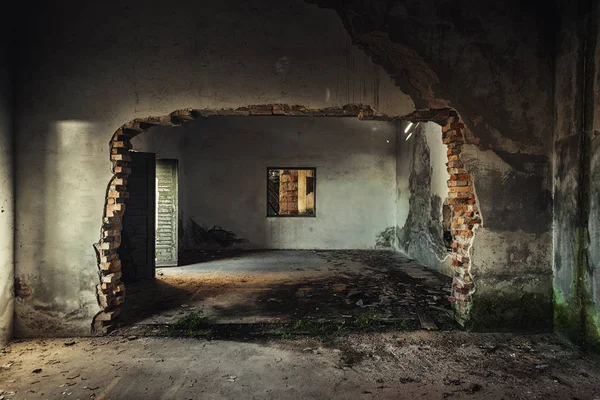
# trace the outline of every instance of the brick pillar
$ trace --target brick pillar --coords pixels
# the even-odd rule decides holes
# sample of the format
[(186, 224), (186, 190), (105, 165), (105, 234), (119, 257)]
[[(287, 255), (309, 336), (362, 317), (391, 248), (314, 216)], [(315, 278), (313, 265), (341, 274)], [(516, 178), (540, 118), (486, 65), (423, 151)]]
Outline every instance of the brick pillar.
[(470, 297), (474, 289), (473, 281), (469, 271), (470, 267), (469, 251), (472, 243), (474, 228), (481, 224), (481, 220), (473, 187), (473, 180), (471, 175), (465, 170), (463, 162), (460, 157), (464, 140), (464, 131), (465, 127), (458, 117), (450, 117), (447, 122), (442, 128), (442, 140), (448, 147), (447, 153), (448, 157), (447, 169), (451, 179), (447, 182), (449, 190), (447, 203), (451, 208), (452, 214), (451, 231), (453, 239), (452, 246), (452, 263), (454, 270), (451, 300), (454, 304), (455, 316), (459, 323), (463, 323), (467, 320), (470, 307)]

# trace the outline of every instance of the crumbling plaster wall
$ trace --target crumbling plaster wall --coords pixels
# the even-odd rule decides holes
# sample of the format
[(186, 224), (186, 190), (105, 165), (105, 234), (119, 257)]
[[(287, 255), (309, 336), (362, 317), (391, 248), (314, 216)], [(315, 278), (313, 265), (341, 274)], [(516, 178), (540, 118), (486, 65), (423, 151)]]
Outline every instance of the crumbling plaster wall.
[[(310, 249), (373, 249), (379, 235), (387, 228), (394, 226), (395, 212), (395, 199), (396, 122), (374, 121), (361, 121), (356, 118), (298, 117), (212, 117), (196, 120), (177, 128), (157, 127), (134, 138), (132, 142), (134, 149), (173, 155), (167, 143), (183, 143), (181, 154), (180, 187), (185, 188), (185, 205), (181, 207), (185, 232), (190, 235), (190, 218), (207, 229), (216, 225), (234, 233), (245, 242), (236, 245), (243, 248)], [(266, 167), (313, 167), (317, 168), (316, 217), (266, 217)], [(193, 243), (193, 237), (185, 242)]]
[(418, 108), (455, 107), (467, 127), (466, 140), (461, 157), (468, 172), (472, 174), (484, 225), (476, 231), (471, 253), (471, 273), (475, 281), (470, 326), (475, 329), (551, 328), (552, 312), (552, 218), (550, 154), (552, 149), (553, 81), (554, 47), (556, 22), (553, 5), (542, 1), (524, 2), (514, 0), (499, 2), (484, 2), (472, 0), (413, 0), (398, 2), (379, 0), (309, 0), (325, 7), (335, 9), (355, 42), (382, 65), (404, 92), (410, 94)]
[(557, 45), (558, 51), (556, 73), (554, 162), (554, 227), (554, 286), (555, 320), (557, 329), (579, 343), (600, 350), (600, 143), (600, 11), (597, 2), (578, 1), (561, 4), (562, 17)]
[(443, 204), (448, 195), (448, 187), (447, 182), (450, 178), (445, 165), (448, 161), (447, 153), (447, 146), (442, 143), (440, 126), (434, 123), (420, 123), (412, 134), (399, 130), (397, 137), (397, 166), (396, 171), (397, 191), (396, 195), (397, 209), (396, 225), (397, 245), (399, 250), (430, 267), (453, 277), (452, 261), (443, 237)]
[(9, 50), (11, 45), (7, 40), (8, 34), (5, 30), (4, 22), (0, 28), (0, 157), (0, 346), (7, 342), (13, 335), (14, 289), (14, 230), (13, 159), (13, 105), (12, 74)]
[(107, 185), (111, 176), (108, 143), (114, 132), (123, 124), (137, 117), (168, 114), (175, 110), (189, 107), (214, 109), (272, 103), (300, 104), (315, 108), (365, 102), (388, 114), (401, 115), (414, 110), (414, 103), (390, 82), (389, 77), (353, 44), (336, 13), (297, 0), (249, 2), (227, 1), (188, 1), (171, 4), (135, 0), (127, 3), (111, 1), (85, 3), (68, 0), (59, 3), (45, 2), (28, 11), (20, 35), (16, 160), (17, 230), (16, 276), (32, 290), (30, 294), (19, 299), (16, 306), (16, 335), (27, 336), (90, 334), (92, 318), (99, 309), (94, 288), (98, 283), (96, 257), (92, 245), (98, 240)]

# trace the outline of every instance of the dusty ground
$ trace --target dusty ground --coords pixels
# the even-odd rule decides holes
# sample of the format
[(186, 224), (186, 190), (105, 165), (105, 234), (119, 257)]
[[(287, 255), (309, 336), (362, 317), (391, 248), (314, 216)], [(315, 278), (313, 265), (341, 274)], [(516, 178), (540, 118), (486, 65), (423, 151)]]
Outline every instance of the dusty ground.
[(600, 370), (598, 361), (550, 335), (470, 334), (462, 332), (416, 332), (354, 334), (323, 342), (312, 339), (241, 341), (209, 341), (201, 339), (109, 336), (110, 337), (17, 341), (0, 352), (0, 398), (7, 399), (320, 399), (445, 399), (600, 399)]
[[(450, 279), (426, 269), (394, 253), (365, 251), (277, 251), (207, 253), (188, 266), (161, 269), (156, 280), (129, 285), (123, 325), (107, 337), (16, 341), (0, 352), (0, 400), (11, 399), (442, 399), (600, 399), (600, 361), (551, 335), (479, 334), (461, 332), (448, 316)], [(440, 330), (424, 331), (423, 315)]]
[(448, 297), (450, 293), (451, 279), (419, 265), (396, 253), (381, 251), (288, 251), (227, 252), (199, 254), (201, 262), (190, 262), (188, 266), (158, 269), (156, 280), (127, 285), (127, 299), (122, 319), (125, 323), (145, 326), (171, 324), (191, 313), (200, 313), (211, 324), (290, 324), (319, 321), (341, 324), (361, 318), (367, 318), (391, 326), (397, 325), (409, 330), (421, 327), (419, 315), (427, 317), (441, 329), (455, 329)]

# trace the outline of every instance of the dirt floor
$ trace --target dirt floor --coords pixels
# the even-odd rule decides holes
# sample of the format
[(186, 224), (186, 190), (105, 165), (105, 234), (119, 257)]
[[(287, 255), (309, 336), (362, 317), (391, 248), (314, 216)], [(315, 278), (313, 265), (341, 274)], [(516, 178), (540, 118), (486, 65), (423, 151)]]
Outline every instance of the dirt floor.
[(186, 266), (159, 269), (156, 280), (127, 285), (127, 299), (121, 326), (106, 337), (15, 341), (0, 351), (0, 400), (13, 399), (443, 399), (600, 399), (600, 360), (549, 334), (479, 334), (462, 332), (451, 319), (450, 280), (395, 253), (376, 251), (269, 251), (199, 253), (188, 259)]
[(127, 299), (123, 313), (124, 329), (133, 325), (148, 330), (173, 324), (191, 314), (200, 315), (206, 323), (213, 325), (245, 325), (249, 329), (258, 325), (293, 325), (297, 328), (318, 324), (341, 324), (348, 327), (359, 321), (362, 325), (376, 321), (383, 328), (417, 329), (425, 326), (432, 329), (450, 330), (458, 328), (451, 317), (451, 304), (448, 299), (450, 293), (451, 279), (417, 264), (397, 253), (382, 251), (249, 251), (239, 252), (199, 253), (200, 262), (189, 261), (187, 266), (159, 269), (155, 280), (135, 283), (127, 286)]
[(113, 335), (108, 337), (17, 341), (0, 352), (0, 399), (352, 399), (600, 399), (600, 361), (551, 335), (474, 334), (456, 331), (450, 332), (413, 331), (409, 332), (358, 333), (323, 341), (312, 338), (242, 341), (229, 341), (182, 338), (122, 336)]

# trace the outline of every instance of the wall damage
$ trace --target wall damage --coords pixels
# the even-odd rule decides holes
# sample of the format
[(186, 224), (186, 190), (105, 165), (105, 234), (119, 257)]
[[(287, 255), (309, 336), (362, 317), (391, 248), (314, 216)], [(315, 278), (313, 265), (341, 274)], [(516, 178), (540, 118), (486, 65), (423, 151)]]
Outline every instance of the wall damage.
[[(547, 321), (552, 319), (551, 262), (546, 257), (532, 260), (541, 264), (515, 264), (510, 261), (510, 253), (500, 254), (495, 251), (496, 245), (527, 233), (528, 250), (534, 253), (551, 252), (551, 191), (550, 160), (552, 131), (550, 122), (552, 113), (555, 10), (546, 4), (541, 7), (516, 1), (484, 3), (471, 0), (410, 2), (310, 0), (320, 6), (336, 10), (354, 42), (384, 68), (403, 92), (410, 94), (419, 110), (451, 107), (457, 111), (465, 125), (461, 161), (477, 180), (477, 198), (484, 209), (486, 235), (476, 238), (472, 245), (472, 272), (478, 287), (473, 296), (473, 318), (465, 324), (476, 330), (508, 330), (538, 326), (549, 329)], [(522, 274), (534, 278), (538, 285), (512, 285), (511, 279)], [(500, 165), (493, 161), (498, 154), (508, 160)], [(510, 183), (510, 190), (503, 190), (497, 183)], [(527, 303), (513, 313), (512, 304)], [(537, 218), (532, 232), (528, 218)], [(497, 211), (509, 219), (493, 217)], [(524, 173), (518, 172), (522, 165), (530, 169)], [(526, 195), (532, 192), (537, 195), (533, 198)], [(516, 157), (515, 163), (506, 154)], [(546, 16), (540, 19), (540, 10)]]
[(156, 126), (177, 126), (195, 119), (214, 115), (237, 116), (263, 116), (267, 115), (321, 117), (354, 117), (363, 120), (390, 120), (391, 118), (365, 105), (347, 105), (343, 107), (332, 107), (324, 109), (311, 109), (301, 106), (293, 106), (278, 104), (270, 104), (218, 110), (199, 110), (189, 109), (177, 110), (166, 116), (157, 117), (139, 118), (125, 124), (114, 133), (109, 144), (109, 150), (113, 175), (107, 187), (100, 236), (100, 240), (94, 244), (98, 265), (99, 283), (96, 290), (98, 303), (102, 310), (95, 315), (92, 324), (92, 331), (96, 333), (106, 333), (114, 328), (125, 298), (125, 286), (122, 281), (121, 262), (118, 251), (121, 244), (121, 232), (123, 228), (123, 216), (126, 210), (125, 200), (129, 195), (127, 191), (127, 179), (131, 172), (131, 163), (132, 138)]
[(558, 37), (558, 49), (555, 109), (554, 165), (554, 306), (555, 310), (554, 319), (556, 328), (573, 340), (587, 347), (600, 349), (600, 265), (600, 244), (598, 240), (600, 221), (600, 98), (598, 90), (600, 79), (600, 11), (596, 2), (579, 1), (569, 5), (563, 4), (561, 27)]

